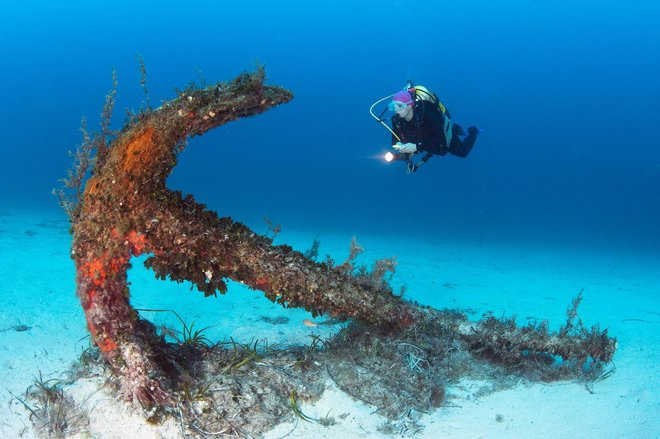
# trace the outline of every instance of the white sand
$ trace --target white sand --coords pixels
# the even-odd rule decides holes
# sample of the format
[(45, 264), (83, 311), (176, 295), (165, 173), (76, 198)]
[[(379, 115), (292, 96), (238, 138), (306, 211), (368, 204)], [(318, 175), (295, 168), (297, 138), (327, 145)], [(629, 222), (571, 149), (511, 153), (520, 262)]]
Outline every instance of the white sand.
[[(449, 406), (421, 416), (419, 437), (442, 438), (660, 438), (660, 395), (658, 367), (660, 339), (660, 260), (657, 256), (575, 249), (520, 247), (486, 244), (479, 246), (440, 241), (428, 242), (369, 235), (357, 237), (367, 250), (362, 259), (367, 260), (396, 255), (400, 263), (393, 283), (407, 285), (406, 296), (433, 306), (467, 309), (475, 319), (488, 309), (496, 314), (517, 315), (519, 323), (547, 317), (556, 328), (564, 321), (566, 309), (577, 292), (584, 288), (580, 316), (587, 326), (598, 323), (619, 339), (619, 349), (615, 357), (616, 372), (608, 379), (593, 386), (593, 394), (578, 383), (522, 386), (476, 398), (472, 396), (484, 383), (465, 382), (450, 388)], [(41, 372), (45, 378), (58, 377), (89, 343), (82, 311), (75, 296), (73, 261), (68, 258), (69, 241), (65, 219), (56, 213), (6, 210), (0, 218), (0, 295), (3, 305), (0, 311), (0, 387), (0, 437), (34, 437), (26, 411), (8, 392), (20, 396)], [(265, 338), (272, 343), (309, 343), (308, 334), (320, 334), (319, 328), (309, 328), (300, 323), (309, 316), (301, 310), (286, 310), (265, 300), (260, 294), (232, 284), (228, 294), (215, 299), (190, 290), (189, 286), (157, 281), (145, 270), (138, 266), (131, 274), (133, 302), (137, 308), (175, 309), (181, 316), (201, 327), (212, 325), (208, 335), (218, 339), (230, 336), (242, 341)], [(376, 429), (385, 421), (370, 407), (355, 401), (330, 384), (320, 401), (312, 405), (300, 404), (304, 413), (314, 418), (333, 416), (336, 423), (330, 426), (298, 421), (292, 415), (263, 436), (297, 438), (388, 438)], [(98, 390), (95, 380), (84, 380), (68, 391), (90, 411), (93, 438), (180, 438), (177, 424), (172, 422), (154, 429), (111, 394)], [(318, 234), (321, 240), (321, 254), (331, 253), (340, 261), (346, 254), (351, 235), (324, 235), (322, 231), (295, 234), (285, 231), (276, 241), (304, 251)], [(166, 313), (144, 313), (156, 323), (175, 323), (174, 317)], [(291, 318), (288, 325), (273, 325), (259, 319), (263, 316)], [(30, 326), (26, 331), (14, 331), (16, 325)]]

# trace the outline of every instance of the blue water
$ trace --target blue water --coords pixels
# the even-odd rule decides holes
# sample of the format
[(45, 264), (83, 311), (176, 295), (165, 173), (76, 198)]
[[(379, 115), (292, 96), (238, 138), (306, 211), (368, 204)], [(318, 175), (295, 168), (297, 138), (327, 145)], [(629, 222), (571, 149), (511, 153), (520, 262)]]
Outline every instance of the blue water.
[[(660, 2), (638, 0), (626, 5), (617, 1), (399, 1), (267, 2), (79, 1), (57, 2), (30, 0), (0, 3), (0, 82), (2, 93), (0, 160), (0, 205), (57, 210), (57, 200), (50, 193), (71, 163), (67, 152), (80, 142), (79, 123), (84, 115), (95, 129), (114, 68), (120, 80), (114, 119), (115, 129), (123, 123), (126, 110), (144, 107), (138, 60), (140, 54), (146, 63), (151, 104), (174, 97), (174, 89), (193, 81), (210, 83), (231, 78), (260, 62), (266, 65), (269, 83), (285, 86), (295, 92), (295, 100), (262, 116), (229, 124), (190, 142), (170, 180), (170, 186), (191, 193), (211, 208), (265, 232), (264, 215), (286, 228), (314, 231), (348, 230), (429, 236), (488, 243), (492, 241), (623, 248), (633, 251), (656, 251), (660, 245), (660, 134), (656, 124), (660, 108)], [(459, 124), (477, 125), (484, 130), (469, 158), (436, 157), (416, 174), (407, 176), (401, 163), (385, 165), (380, 158), (389, 144), (389, 135), (367, 112), (372, 102), (401, 88), (409, 78), (438, 93)]]
[[(150, 103), (155, 107), (192, 81), (210, 84), (265, 64), (269, 83), (286, 87), (296, 95), (293, 101), (259, 116), (234, 122), (190, 141), (169, 181), (170, 187), (190, 194), (220, 214), (243, 222), (261, 234), (268, 230), (264, 217), (284, 228), (277, 241), (304, 251), (318, 235), (322, 254), (331, 253), (339, 262), (344, 257), (352, 234), (366, 247), (365, 260), (398, 255), (399, 266), (392, 284), (408, 286), (407, 297), (438, 308), (457, 307), (504, 315), (519, 314), (520, 320), (549, 318), (555, 327), (563, 322), (565, 309), (577, 292), (585, 289), (585, 302), (580, 312), (588, 327), (599, 322), (621, 341), (615, 361), (619, 371), (592, 395), (585, 393), (540, 408), (536, 425), (548, 421), (558, 435), (578, 437), (616, 417), (615, 431), (639, 437), (659, 437), (651, 411), (657, 406), (658, 380), (651, 373), (657, 367), (660, 225), (660, 0), (566, 0), (544, 1), (431, 0), (241, 1), (103, 0), (88, 1), (0, 0), (0, 275), (3, 306), (0, 329), (24, 322), (36, 329), (28, 333), (4, 333), (0, 343), (3, 369), (14, 392), (24, 390), (35, 370), (53, 373), (78, 354), (72, 345), (88, 334), (73, 292), (75, 277), (63, 215), (52, 192), (71, 164), (68, 152), (81, 142), (80, 119), (86, 117), (90, 130), (97, 129), (114, 68), (120, 81), (112, 127), (121, 128), (127, 112), (145, 108), (138, 58), (145, 59)], [(370, 104), (402, 88), (408, 79), (436, 91), (460, 125), (478, 125), (483, 131), (468, 159), (436, 156), (416, 174), (407, 175), (402, 163), (385, 164), (382, 159), (391, 135), (369, 116)], [(137, 264), (130, 274), (132, 302), (141, 308), (175, 308), (188, 319), (249, 340), (267, 326), (258, 316), (271, 312), (292, 317), (288, 330), (267, 335), (285, 343), (308, 338), (303, 311), (283, 309), (231, 282), (230, 293), (204, 306), (192, 301), (187, 286), (154, 282), (152, 274)], [(458, 422), (450, 410), (442, 415), (449, 428), (474, 425), (474, 417)], [(536, 419), (528, 412), (510, 431), (522, 431)], [(39, 350), (30, 348), (22, 337), (34, 335)], [(485, 404), (477, 424), (493, 414)], [(484, 422), (484, 434), (493, 436), (494, 427)], [(470, 437), (460, 428), (453, 437)], [(157, 323), (166, 316), (149, 315)]]

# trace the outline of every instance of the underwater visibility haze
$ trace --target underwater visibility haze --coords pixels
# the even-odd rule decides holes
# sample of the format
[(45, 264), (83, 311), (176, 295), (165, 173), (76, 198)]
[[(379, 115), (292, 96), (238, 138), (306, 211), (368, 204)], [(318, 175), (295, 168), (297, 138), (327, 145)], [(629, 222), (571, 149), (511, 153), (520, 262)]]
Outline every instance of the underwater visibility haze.
[[(20, 218), (66, 218), (53, 192), (72, 164), (71, 152), (84, 141), (80, 128), (84, 117), (89, 132), (101, 131), (103, 103), (113, 88), (113, 70), (119, 79), (110, 129), (119, 130), (135, 114), (171, 100), (190, 85), (201, 88), (265, 67), (266, 84), (290, 90), (294, 98), (259, 114), (222, 125), (202, 136), (190, 138), (166, 184), (169, 189), (191, 195), (221, 217), (229, 217), (262, 234), (272, 233), (274, 223), (283, 229), (275, 244), (289, 244), (302, 253), (316, 238), (321, 242), (320, 259), (327, 253), (341, 263), (353, 235), (364, 245), (369, 262), (396, 255), (398, 265), (391, 283), (425, 306), (531, 313), (537, 318), (553, 317), (557, 328), (571, 299), (580, 293), (593, 309), (585, 323), (620, 329), (617, 338), (657, 348), (657, 337), (638, 339), (637, 334), (654, 333), (658, 323), (658, 274), (660, 270), (660, 80), (660, 2), (641, 0), (625, 5), (616, 1), (408, 1), (404, 0), (311, 2), (293, 1), (96, 1), (53, 2), (30, 0), (0, 4), (0, 84), (3, 101), (0, 122), (0, 234), (7, 300), (18, 304), (3, 314), (2, 328), (39, 328), (28, 311), (29, 293), (21, 287), (36, 277), (35, 285), (75, 302), (75, 275), (63, 226), (56, 229), (56, 250), (40, 255), (38, 240), (48, 233)], [(372, 103), (403, 88), (409, 80), (436, 93), (459, 125), (480, 127), (481, 132), (469, 157), (435, 156), (416, 173), (408, 174), (402, 162), (386, 163), (383, 156), (391, 147), (390, 134), (368, 114)], [(140, 303), (164, 283), (146, 282), (140, 267), (130, 289)], [(658, 428), (643, 423), (634, 437), (657, 437)], [(612, 314), (617, 299), (629, 305), (629, 314)], [(259, 286), (263, 281), (240, 274), (233, 279)], [(30, 259), (12, 254), (16, 248), (30, 248)], [(563, 289), (559, 298), (543, 291), (546, 286)], [(71, 327), (85, 325), (79, 309)], [(230, 282), (228, 295), (246, 288)], [(189, 301), (188, 284), (183, 289), (181, 302)], [(533, 255), (535, 266), (525, 266), (526, 255)], [(250, 323), (239, 334), (250, 339)], [(286, 343), (287, 330), (273, 336)], [(223, 326), (206, 315), (208, 326)], [(3, 362), (17, 369), (21, 360)], [(551, 301), (550, 316), (541, 313)], [(646, 395), (652, 407), (658, 398)], [(657, 378), (647, 387), (658, 389)]]
[[(208, 83), (228, 79), (263, 62), (270, 82), (294, 91), (293, 102), (259, 117), (235, 123), (190, 144), (169, 184), (193, 194), (211, 207), (246, 221), (259, 221), (265, 215), (286, 226), (327, 228), (366, 227), (389, 233), (500, 240), (652, 247), (658, 245), (660, 139), (655, 127), (659, 98), (657, 50), (660, 38), (653, 24), (658, 15), (657, 3), (640, 1), (626, 8), (615, 2), (420, 2), (335, 2), (312, 4), (290, 1), (273, 4), (251, 1), (228, 5), (223, 2), (161, 2), (157, 8), (138, 3), (40, 2), (4, 3), (1, 80), (4, 89), (3, 146), (3, 204), (56, 209), (56, 200), (48, 194), (70, 162), (66, 152), (82, 140), (77, 128), (85, 115), (91, 131), (96, 126), (105, 95), (112, 86), (111, 72), (116, 69), (119, 82), (115, 129), (123, 123), (125, 109), (136, 111), (144, 107), (137, 58), (144, 57), (151, 105), (174, 96), (174, 87), (184, 88), (191, 81)], [(408, 78), (436, 92), (460, 125), (478, 125), (483, 131), (469, 159), (433, 158), (421, 173), (406, 176), (399, 163), (386, 165), (379, 159), (389, 146), (389, 134), (369, 117), (368, 108), (376, 100), (403, 87)]]

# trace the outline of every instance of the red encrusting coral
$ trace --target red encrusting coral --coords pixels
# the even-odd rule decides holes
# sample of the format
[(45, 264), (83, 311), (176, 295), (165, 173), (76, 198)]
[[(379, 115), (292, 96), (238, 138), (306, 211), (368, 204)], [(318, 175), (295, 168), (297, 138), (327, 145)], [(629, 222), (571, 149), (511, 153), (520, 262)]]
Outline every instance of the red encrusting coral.
[(140, 256), (143, 252), (147, 245), (146, 237), (145, 235), (134, 230), (131, 230), (128, 234), (126, 238), (131, 245), (131, 253), (135, 256)]
[(96, 341), (96, 343), (102, 353), (106, 354), (117, 349), (117, 345), (114, 340), (104, 335), (100, 335), (99, 332), (92, 322), (88, 321), (88, 328), (92, 336)]

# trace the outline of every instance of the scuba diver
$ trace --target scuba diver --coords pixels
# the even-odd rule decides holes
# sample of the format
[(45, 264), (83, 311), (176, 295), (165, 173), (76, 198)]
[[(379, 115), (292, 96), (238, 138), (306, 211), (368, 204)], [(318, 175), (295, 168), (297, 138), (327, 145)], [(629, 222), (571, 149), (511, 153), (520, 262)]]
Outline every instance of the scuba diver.
[[(473, 147), (479, 132), (477, 127), (469, 127), (467, 136), (460, 125), (451, 123), (449, 112), (434, 93), (422, 86), (413, 86), (409, 80), (406, 87), (393, 95), (388, 96), (374, 103), (370, 109), (372, 116), (392, 133), (392, 148), (396, 151), (386, 153), (385, 158), (388, 162), (399, 160), (405, 160), (407, 164), (407, 173), (415, 172), (434, 155), (444, 156), (448, 153), (465, 159)], [(391, 119), (392, 129), (381, 118), (374, 115), (373, 109), (376, 105), (391, 97), (392, 100), (386, 109), (381, 113), (381, 117), (388, 109), (395, 113)], [(412, 159), (418, 153), (424, 153), (423, 157), (415, 164)]]

